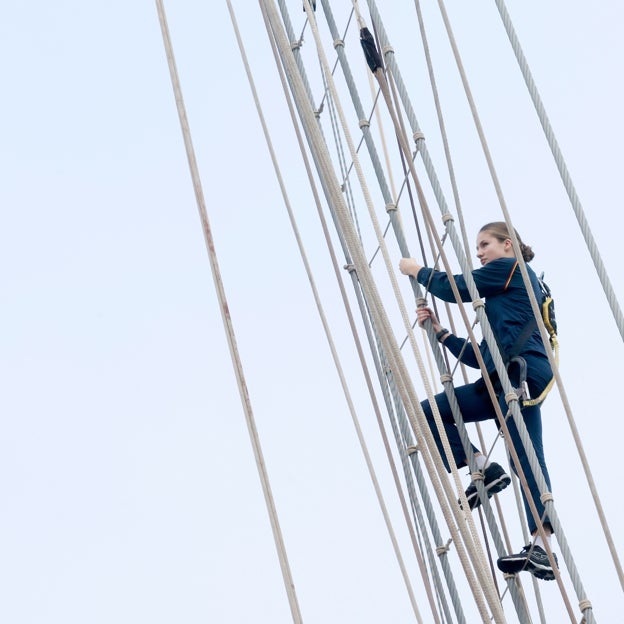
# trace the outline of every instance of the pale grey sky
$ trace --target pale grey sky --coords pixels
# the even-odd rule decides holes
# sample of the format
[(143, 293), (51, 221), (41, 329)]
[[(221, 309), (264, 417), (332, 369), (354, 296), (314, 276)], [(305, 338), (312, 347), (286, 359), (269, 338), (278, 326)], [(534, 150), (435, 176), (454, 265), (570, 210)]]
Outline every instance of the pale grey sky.
[[(0, 30), (4, 91), (1, 121), (0, 246), (2, 270), (2, 434), (0, 438), (0, 619), (8, 624), (287, 622), (291, 619), (225, 338), (185, 156), (154, 2), (85, 4), (69, 0), (52, 4), (37, 1), (4, 7)], [(224, 2), (201, 3), (180, 0), (165, 4), (224, 283), (305, 623), (414, 621), (268, 156)], [(561, 374), (617, 547), (622, 548), (619, 469), (623, 429), (618, 391), (623, 353), (621, 340), (510, 51), (495, 6), (456, 3), (448, 8), (514, 222), (536, 253), (534, 269), (545, 272), (556, 296), (561, 339)], [(623, 91), (620, 83), (624, 10), (620, 4), (526, 0), (509, 8), (620, 303), (623, 298), (621, 163)], [(398, 504), (257, 4), (234, 2), (289, 193), (350, 386), (415, 587), (421, 584)], [(544, 406), (545, 445), (557, 508), (598, 623), (620, 621), (624, 603), (558, 396)], [(469, 231), (500, 215), (441, 34), (436, 6), (423, 7), (432, 27), (432, 50), (441, 70), (440, 83)], [(437, 167), (444, 170), (413, 3), (382, 1), (378, 4)], [(567, 618), (555, 584), (540, 583), (552, 622)], [(304, 26), (300, 0), (287, 3), (297, 32)], [(332, 2), (341, 32), (352, 3)], [(346, 37), (347, 48), (360, 45), (352, 26)], [(313, 39), (307, 31), (304, 50), (312, 59)], [(406, 228), (410, 247), (417, 253), (413, 226)], [(523, 545), (518, 529), (511, 527), (515, 547)], [(318, 63), (306, 66), (318, 82)]]

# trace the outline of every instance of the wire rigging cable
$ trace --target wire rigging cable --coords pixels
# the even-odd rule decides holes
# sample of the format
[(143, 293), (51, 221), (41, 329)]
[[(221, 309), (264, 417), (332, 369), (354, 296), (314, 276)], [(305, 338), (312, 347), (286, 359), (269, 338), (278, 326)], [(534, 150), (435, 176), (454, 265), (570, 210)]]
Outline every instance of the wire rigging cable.
[[(500, 15), (535, 107), (541, 124), (572, 205), (573, 210), (578, 222), (594, 264), (621, 336), (624, 341), (624, 317), (607, 272), (599, 252), (598, 246), (593, 236), (580, 200), (575, 188), (538, 90), (514, 29), (511, 19), (503, 0), (494, 0)], [(619, 567), (620, 582), (624, 585), (621, 567)]]

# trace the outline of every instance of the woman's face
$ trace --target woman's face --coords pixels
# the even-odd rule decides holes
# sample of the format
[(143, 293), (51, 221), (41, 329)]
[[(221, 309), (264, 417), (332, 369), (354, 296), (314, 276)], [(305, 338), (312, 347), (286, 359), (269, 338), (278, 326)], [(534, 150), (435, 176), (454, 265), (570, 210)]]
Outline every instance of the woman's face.
[(490, 232), (486, 230), (479, 233), (477, 239), (477, 257), (483, 266), (492, 261), (502, 257), (514, 257), (513, 247), (510, 239), (506, 239), (501, 241), (494, 237)]

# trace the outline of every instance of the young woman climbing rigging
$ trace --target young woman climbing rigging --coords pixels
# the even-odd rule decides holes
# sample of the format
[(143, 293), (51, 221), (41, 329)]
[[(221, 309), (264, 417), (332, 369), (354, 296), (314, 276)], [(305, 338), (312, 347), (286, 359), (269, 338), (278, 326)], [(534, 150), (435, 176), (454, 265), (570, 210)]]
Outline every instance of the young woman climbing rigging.
[[(527, 388), (531, 397), (540, 397), (553, 377), (546, 350), (537, 326), (506, 223), (494, 222), (482, 226), (477, 238), (477, 256), (482, 266), (471, 273), (480, 295), (485, 299), (485, 311), (503, 358), (507, 364), (509, 377), (514, 388)], [(511, 574), (526, 569), (539, 579), (554, 580), (554, 572), (523, 489), (522, 491), (529, 528), (534, 540), (519, 553), (499, 558), (497, 563), (500, 570)], [(474, 422), (497, 418), (484, 381), (481, 377), (476, 382), (454, 388), (464, 422)], [(473, 344), (443, 328), (433, 311), (428, 306), (417, 309), (418, 322), (422, 327), (429, 319), (439, 342), (464, 364), (479, 368)], [(412, 258), (402, 258), (398, 267), (404, 275), (411, 275), (433, 295), (447, 302), (456, 302), (448, 274), (422, 266)], [(529, 487), (531, 497), (540, 517), (546, 538), (550, 542), (552, 528), (541, 499), (539, 490), (513, 418), (509, 417), (507, 423), (511, 439), (507, 442), (514, 446)], [(520, 401), (521, 413), (549, 491), (551, 486), (543, 449), (540, 403), (527, 404)], [(446, 394), (440, 393), (435, 398), (457, 468), (469, 465)], [(510, 482), (510, 477), (499, 464), (491, 462), (472, 444), (477, 467), (483, 474), (483, 484), (488, 497), (503, 490)], [(500, 407), (504, 416), (508, 409), (487, 343), (484, 339), (478, 347), (497, 394)], [(421, 404), (447, 469), (450, 471), (428, 400)], [(482, 504), (475, 483), (471, 482), (465, 494), (471, 510)], [(472, 300), (463, 275), (455, 275), (454, 279), (463, 302)], [(526, 266), (538, 304), (543, 297), (536, 274)], [(532, 249), (523, 243), (516, 233), (524, 261), (529, 262), (534, 256)], [(517, 473), (513, 460), (512, 469)]]

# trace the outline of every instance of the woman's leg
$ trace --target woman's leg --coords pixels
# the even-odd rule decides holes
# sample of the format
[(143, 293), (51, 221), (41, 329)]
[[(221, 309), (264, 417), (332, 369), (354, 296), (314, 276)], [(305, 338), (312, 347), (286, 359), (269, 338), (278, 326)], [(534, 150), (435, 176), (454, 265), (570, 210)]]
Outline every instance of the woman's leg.
[[(475, 422), (495, 418), (495, 411), (492, 405), (487, 392), (483, 390), (482, 384), (474, 383), (455, 388), (455, 393), (464, 422)], [(446, 393), (439, 393), (435, 398), (449, 443), (452, 451), (456, 467), (467, 466), (466, 453), (460, 438)], [(450, 468), (448, 464), (429, 401), (425, 400), (421, 404), (446, 468), (450, 473)], [(473, 452), (479, 452), (475, 446), (471, 444)]]
[[(540, 499), (541, 493), (536, 481), (513, 418), (510, 416), (507, 421), (512, 443), (518, 454), (521, 466), (527, 481), (532, 499), (540, 517), (545, 519), (541, 522), (546, 524), (547, 530), (551, 528), (548, 519), (544, 514), (544, 505)], [(546, 465), (542, 439), (542, 430), (541, 411), (539, 405), (522, 408), (522, 415), (540, 467), (544, 476), (548, 489), (551, 489), (550, 479)], [(537, 530), (537, 525), (532, 513), (523, 488), (522, 492), (530, 534), (534, 534)], [(512, 469), (518, 474), (514, 461), (511, 460)]]

